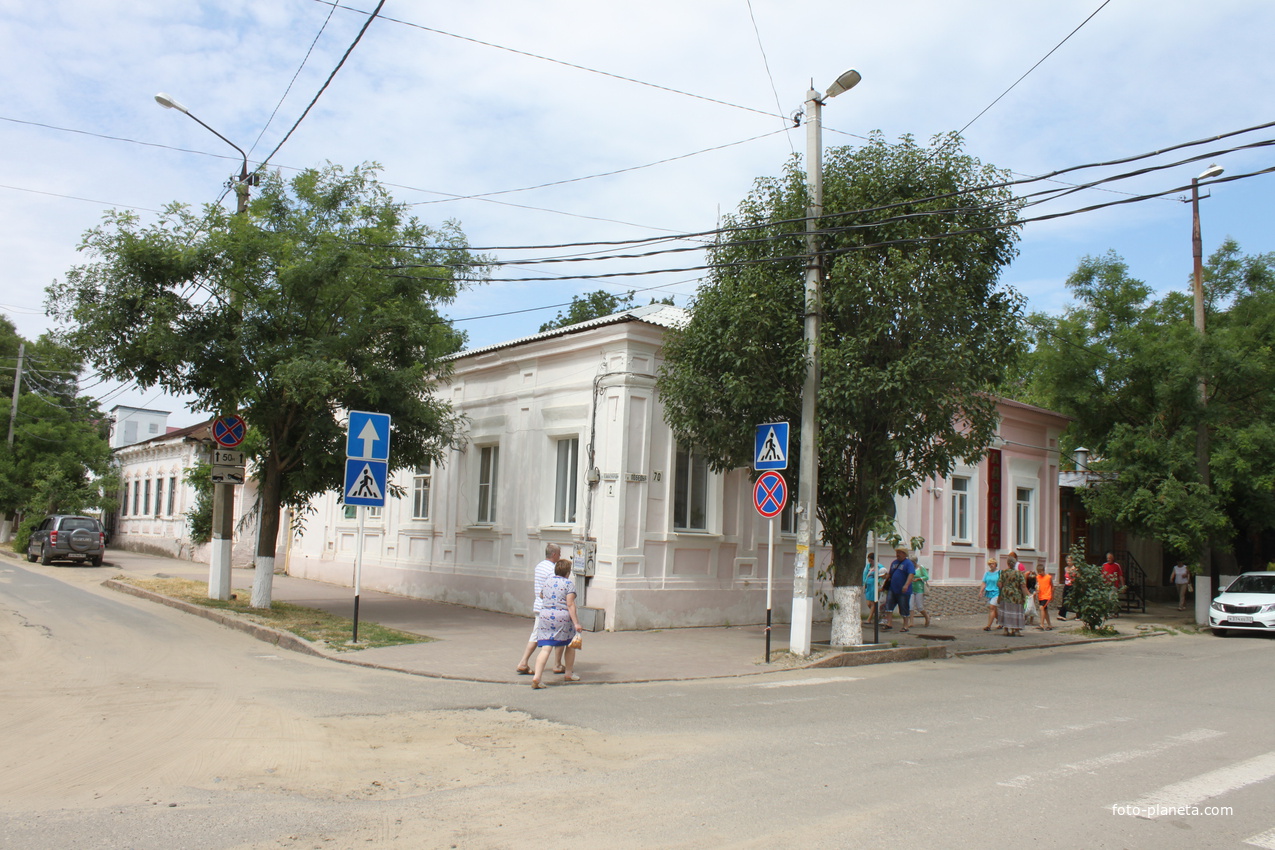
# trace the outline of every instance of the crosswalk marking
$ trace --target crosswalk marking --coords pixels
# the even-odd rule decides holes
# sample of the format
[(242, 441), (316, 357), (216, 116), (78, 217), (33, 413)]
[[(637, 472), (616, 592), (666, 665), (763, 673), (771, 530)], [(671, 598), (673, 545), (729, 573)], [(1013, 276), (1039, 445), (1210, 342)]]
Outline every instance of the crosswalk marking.
[(1024, 774), (996, 784), (1006, 787), (1023, 787), (1039, 779), (1056, 780), (1063, 777), (1083, 773), (1087, 773), (1160, 753), (1168, 749), (1221, 737), (1225, 733), (1209, 729), (1196, 729), (1181, 735), (1174, 736), (1143, 749), (1120, 751), (1073, 763), (1069, 763), (1041, 774)]
[(751, 684), (745, 687), (768, 688), (777, 688), (854, 681), (860, 680), (863, 677), (820, 677), (818, 678), (810, 678), (771, 682), (757, 683)]
[(1275, 751), (1265, 754), (1164, 787), (1130, 804), (1145, 809), (1152, 807), (1172, 809), (1193, 806), (1211, 798), (1275, 777)]
[(1275, 850), (1275, 828), (1244, 840), (1244, 843), (1267, 850)]

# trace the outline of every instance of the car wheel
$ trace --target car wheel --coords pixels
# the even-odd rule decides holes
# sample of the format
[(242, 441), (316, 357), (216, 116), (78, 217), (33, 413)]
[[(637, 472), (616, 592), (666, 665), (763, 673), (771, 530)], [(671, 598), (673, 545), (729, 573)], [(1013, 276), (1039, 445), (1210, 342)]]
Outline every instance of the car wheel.
[(97, 567), (101, 566), (103, 562), (103, 557), (99, 555), (100, 556), (92, 556), (89, 558), (89, 562), (92, 566)]
[(46, 544), (46, 545), (42, 547), (40, 557), (40, 563), (47, 566), (51, 564), (53, 560), (53, 554)]
[(1224, 637), (1228, 636), (1228, 632), (1226, 629), (1213, 627), (1212, 631), (1214, 635), (1220, 637)]

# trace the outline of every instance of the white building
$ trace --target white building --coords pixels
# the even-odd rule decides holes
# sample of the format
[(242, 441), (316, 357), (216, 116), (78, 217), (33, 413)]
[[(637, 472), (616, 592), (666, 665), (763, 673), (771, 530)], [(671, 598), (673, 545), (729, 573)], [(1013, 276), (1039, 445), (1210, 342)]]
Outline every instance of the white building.
[[(467, 441), (438, 467), (397, 476), (405, 495), (368, 514), (363, 541), (362, 585), (367, 588), (521, 614), (530, 612), (532, 570), (549, 541), (588, 555), (590, 575), (578, 577), (581, 604), (602, 611), (609, 630), (763, 622), (768, 563), (767, 526), (753, 508), (749, 471), (716, 474), (677, 444), (665, 423), (655, 388), (664, 332), (688, 316), (681, 308), (654, 305), (457, 355), (445, 397), (470, 420)], [(927, 539), (918, 556), (935, 577), (935, 596), (951, 607), (976, 607), (983, 560), (1017, 546), (1022, 561), (1058, 568), (1057, 440), (1066, 418), (1023, 404), (1003, 402), (1001, 440), (988, 459), (899, 501), (901, 536)], [(315, 511), (286, 549), (289, 574), (350, 585), (357, 535), (356, 508), (342, 506), (334, 494), (315, 501)], [(790, 607), (795, 540), (788, 521), (777, 531), (775, 619), (785, 621)], [(827, 567), (828, 552), (817, 555), (816, 568)]]

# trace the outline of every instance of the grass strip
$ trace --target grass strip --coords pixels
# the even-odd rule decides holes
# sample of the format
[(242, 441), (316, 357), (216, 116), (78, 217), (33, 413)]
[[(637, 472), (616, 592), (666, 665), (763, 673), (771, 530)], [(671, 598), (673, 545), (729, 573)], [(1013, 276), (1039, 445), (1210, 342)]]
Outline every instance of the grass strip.
[(232, 600), (209, 599), (207, 583), (187, 579), (171, 578), (140, 579), (127, 576), (116, 576), (116, 580), (165, 596), (209, 608), (227, 611), (252, 622), (294, 634), (309, 641), (326, 644), (331, 650), (346, 651), (429, 642), (435, 638), (401, 631), (361, 620), (359, 626), (359, 644), (349, 645), (353, 630), (353, 619), (321, 610), (273, 600), (269, 610), (250, 607), (251, 589), (239, 589), (232, 592)]

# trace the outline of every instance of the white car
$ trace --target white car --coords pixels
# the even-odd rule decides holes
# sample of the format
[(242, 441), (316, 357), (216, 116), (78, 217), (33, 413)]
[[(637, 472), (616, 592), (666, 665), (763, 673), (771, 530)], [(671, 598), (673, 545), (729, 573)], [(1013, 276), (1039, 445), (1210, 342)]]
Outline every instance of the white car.
[(1212, 601), (1209, 612), (1209, 624), (1215, 635), (1223, 635), (1232, 630), (1266, 631), (1275, 633), (1275, 572), (1249, 572), (1240, 575)]

